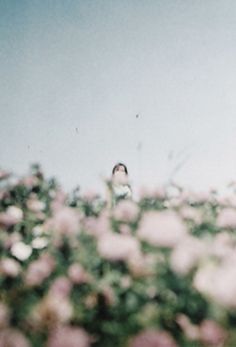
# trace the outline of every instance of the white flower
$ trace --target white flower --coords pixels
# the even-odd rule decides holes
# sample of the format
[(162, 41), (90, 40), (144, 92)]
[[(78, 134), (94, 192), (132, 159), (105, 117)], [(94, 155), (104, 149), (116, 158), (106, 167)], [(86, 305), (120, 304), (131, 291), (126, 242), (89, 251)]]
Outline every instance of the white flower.
[(43, 227), (40, 225), (36, 225), (32, 230), (34, 236), (41, 236), (44, 232)]
[(29, 209), (33, 212), (37, 212), (42, 211), (45, 209), (46, 205), (45, 203), (39, 200), (34, 198), (34, 199), (32, 198), (27, 201), (27, 205), (28, 209)]
[(39, 237), (35, 238), (32, 242), (32, 247), (35, 249), (41, 249), (45, 248), (48, 244), (48, 239), (45, 237)]
[(7, 215), (12, 218), (12, 224), (16, 224), (20, 222), (23, 218), (23, 211), (19, 208), (16, 206), (9, 206), (6, 211)]
[(22, 261), (28, 259), (32, 252), (32, 250), (31, 246), (24, 244), (26, 243), (20, 242), (16, 242), (11, 248), (11, 254), (17, 258), (18, 259)]

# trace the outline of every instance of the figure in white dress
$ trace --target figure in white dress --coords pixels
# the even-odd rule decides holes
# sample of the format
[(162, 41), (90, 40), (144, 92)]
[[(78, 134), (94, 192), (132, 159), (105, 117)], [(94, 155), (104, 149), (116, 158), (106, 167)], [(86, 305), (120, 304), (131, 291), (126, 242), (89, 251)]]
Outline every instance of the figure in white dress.
[(122, 163), (117, 163), (114, 167), (112, 171), (112, 176), (109, 188), (110, 192), (109, 202), (109, 206), (115, 206), (119, 200), (124, 199), (131, 199), (132, 197), (132, 192), (128, 179), (128, 171), (126, 165)]

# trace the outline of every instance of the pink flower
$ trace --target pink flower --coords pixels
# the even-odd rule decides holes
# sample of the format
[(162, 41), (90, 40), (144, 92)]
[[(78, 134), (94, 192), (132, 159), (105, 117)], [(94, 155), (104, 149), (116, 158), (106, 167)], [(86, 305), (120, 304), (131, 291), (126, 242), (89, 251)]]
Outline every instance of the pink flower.
[(0, 334), (0, 347), (30, 347), (30, 343), (29, 342), (26, 338), (19, 330), (10, 328), (12, 329), (6, 329), (1, 331)]
[(88, 283), (90, 281), (90, 277), (89, 275), (82, 266), (78, 263), (75, 263), (71, 265), (68, 270), (68, 274), (71, 281), (76, 284)]
[(224, 258), (228, 257), (231, 254), (235, 252), (234, 247), (234, 242), (233, 235), (228, 232), (224, 231), (217, 234), (211, 244), (209, 250), (212, 255), (223, 259)]
[(144, 214), (138, 229), (137, 234), (140, 239), (149, 243), (152, 245), (164, 247), (173, 247), (185, 236), (187, 232), (186, 227), (180, 217), (173, 211), (161, 211), (163, 212), (155, 211), (149, 211)]
[(228, 205), (230, 205), (235, 208), (236, 206), (236, 198), (235, 194), (230, 196), (229, 197), (229, 201)]
[(86, 331), (81, 328), (75, 327), (65, 326), (57, 329), (51, 332), (47, 343), (47, 347), (90, 347), (90, 338)]
[(154, 270), (154, 264), (155, 262), (152, 256), (150, 255), (145, 255), (137, 253), (138, 254), (133, 254), (128, 260), (128, 264), (129, 270), (133, 277), (144, 277), (148, 276), (153, 275)]
[(36, 197), (38, 196), (33, 196), (29, 198), (26, 204), (28, 209), (32, 211), (33, 212), (39, 212), (45, 209), (45, 203), (41, 201)]
[(164, 331), (149, 330), (145, 330), (147, 331), (142, 332), (135, 337), (131, 342), (129, 347), (177, 347), (177, 345), (171, 335)]
[(205, 320), (201, 323), (200, 328), (200, 340), (205, 344), (210, 347), (210, 346), (215, 347), (222, 347), (227, 337), (227, 334), (225, 330), (218, 324), (215, 321), (211, 320)]
[(33, 324), (38, 327), (46, 327), (50, 328), (55, 327), (61, 324), (64, 324), (70, 321), (73, 316), (73, 307), (70, 301), (67, 297), (59, 295), (55, 295), (55, 293), (49, 292), (47, 296), (42, 299), (37, 306), (33, 308), (31, 319)]
[(29, 188), (31, 188), (37, 186), (39, 183), (39, 179), (35, 176), (31, 175), (33, 176), (28, 176), (21, 179), (19, 183), (24, 185)]
[(140, 253), (140, 246), (138, 240), (133, 237), (128, 235), (124, 235), (113, 233), (107, 233), (100, 237), (98, 241), (97, 247), (99, 252), (102, 257), (111, 261), (127, 260)]
[(194, 278), (193, 283), (194, 287), (200, 292), (208, 297), (209, 297), (220, 305), (227, 308), (236, 308), (236, 298), (235, 294), (236, 290), (236, 258), (235, 253), (225, 259), (221, 264), (213, 263), (208, 263), (199, 268)]
[(130, 235), (132, 234), (132, 230), (130, 226), (131, 225), (128, 225), (123, 223), (119, 225), (119, 232), (122, 234), (126, 235)]
[(129, 200), (123, 200), (118, 203), (118, 205), (114, 208), (113, 212), (113, 216), (115, 220), (126, 222), (128, 223), (136, 221), (139, 213), (139, 209), (137, 205), (133, 202)]
[(80, 217), (78, 213), (72, 208), (68, 207), (64, 207), (56, 211), (54, 215), (48, 222), (45, 226), (46, 229), (53, 230), (57, 233), (61, 235), (72, 235), (79, 231), (79, 221)]
[(94, 200), (98, 197), (99, 197), (99, 194), (95, 191), (90, 189), (90, 190), (85, 191), (83, 195), (83, 199), (86, 201), (91, 203)]
[(174, 249), (171, 255), (171, 259), (170, 261), (172, 269), (176, 272), (182, 275), (186, 275), (193, 267), (197, 265), (198, 261), (202, 259), (206, 254), (206, 248), (204, 243), (198, 239), (194, 237), (190, 236), (183, 238), (183, 240), (179, 243), (177, 245)]
[(83, 222), (83, 226), (85, 230), (87, 233), (96, 237), (99, 237), (105, 233), (110, 232), (111, 229), (110, 224), (109, 216), (108, 212), (104, 210), (99, 216), (98, 218), (93, 217), (89, 217), (84, 220)]
[(13, 277), (13, 278), (18, 276), (21, 270), (20, 264), (15, 260), (10, 258), (5, 258), (0, 261), (0, 273), (6, 276)]
[(0, 213), (0, 224), (5, 225), (3, 226), (9, 227), (18, 223), (22, 221), (23, 217), (23, 211), (19, 208), (16, 206), (9, 206), (5, 212)]
[(180, 215), (181, 215), (183, 219), (190, 220), (191, 220), (197, 224), (200, 224), (202, 221), (202, 217), (200, 213), (197, 209), (190, 206), (183, 206), (180, 211)]
[(63, 298), (67, 298), (70, 294), (72, 287), (72, 285), (70, 281), (67, 277), (63, 276), (59, 277), (52, 283), (52, 284), (49, 290), (49, 294), (53, 296), (55, 296)]
[(48, 254), (43, 254), (38, 260), (34, 261), (31, 263), (26, 271), (25, 278), (25, 283), (29, 286), (31, 287), (40, 285), (45, 279), (49, 277), (53, 270), (55, 266), (55, 262), (53, 258)]
[(191, 199), (192, 202), (199, 203), (205, 203), (211, 200), (212, 197), (210, 191), (201, 191), (197, 192), (193, 192), (190, 199)]
[[(65, 203), (67, 198), (67, 194), (63, 191), (62, 190), (58, 190), (50, 193), (51, 196), (54, 197), (54, 200), (52, 201), (50, 206), (54, 213), (57, 211), (58, 211), (64, 207), (65, 207)], [(55, 196), (52, 196), (53, 195)]]
[(219, 214), (216, 221), (217, 225), (218, 226), (222, 228), (236, 228), (236, 210), (232, 208), (224, 208)]
[(162, 187), (154, 187), (142, 186), (139, 191), (139, 195), (140, 199), (146, 199), (144, 198), (153, 199), (158, 199), (162, 200), (165, 199), (166, 195), (166, 192), (164, 188)]

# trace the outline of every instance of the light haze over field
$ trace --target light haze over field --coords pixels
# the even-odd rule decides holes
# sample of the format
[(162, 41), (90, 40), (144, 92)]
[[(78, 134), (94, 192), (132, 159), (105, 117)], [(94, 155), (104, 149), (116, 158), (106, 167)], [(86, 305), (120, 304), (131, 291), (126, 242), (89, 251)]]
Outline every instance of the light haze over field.
[(70, 1), (0, 0), (0, 113), (1, 117), (0, 136), (0, 167), (22, 174), (26, 173), (30, 163), (39, 162), (48, 177), (54, 176), (69, 190), (79, 184), (83, 189), (93, 188), (102, 190), (101, 176), (109, 176), (113, 166), (118, 160), (127, 164), (133, 186), (137, 187), (143, 183), (149, 185), (166, 183), (171, 176), (178, 182), (195, 189), (204, 189), (214, 186), (220, 187), (236, 177), (236, 0), (199, 0), (193, 1), (161, 0), (96, 0)]

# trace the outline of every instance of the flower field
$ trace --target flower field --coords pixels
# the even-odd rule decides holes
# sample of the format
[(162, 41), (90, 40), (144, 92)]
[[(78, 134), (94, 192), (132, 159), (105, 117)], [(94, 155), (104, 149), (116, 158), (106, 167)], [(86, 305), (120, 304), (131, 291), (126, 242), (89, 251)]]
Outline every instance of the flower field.
[(33, 165), (25, 176), (18, 178), (3, 169), (0, 173), (0, 347), (184, 347), (235, 347), (236, 343), (236, 196), (234, 184), (224, 198), (215, 191), (204, 193), (191, 193), (181, 187), (173, 186), (165, 188), (141, 189), (138, 201), (122, 200), (113, 208), (109, 208), (101, 197), (93, 193), (81, 194), (78, 188), (67, 195), (55, 179), (46, 179), (39, 165)]

